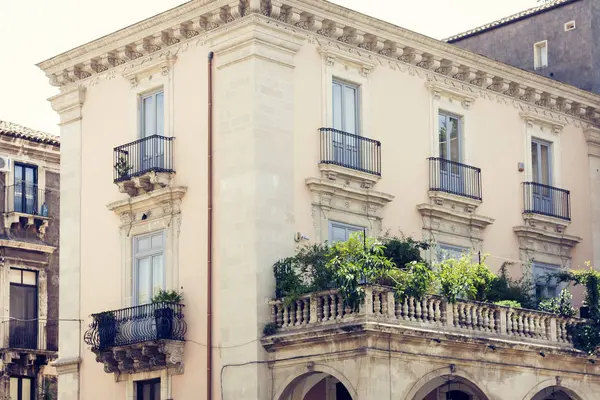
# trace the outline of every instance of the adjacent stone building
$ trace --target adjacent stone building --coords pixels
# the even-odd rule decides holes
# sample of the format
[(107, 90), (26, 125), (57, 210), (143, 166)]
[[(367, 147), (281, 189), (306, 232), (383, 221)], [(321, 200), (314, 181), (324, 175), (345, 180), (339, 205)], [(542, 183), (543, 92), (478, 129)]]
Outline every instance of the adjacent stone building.
[(600, 94), (600, 3), (596, 0), (553, 0), (537, 7), (515, 14), (451, 37), (445, 40), (449, 43), (505, 63)]
[[(39, 63), (58, 93), (49, 100), (61, 119), (61, 247), (60, 356), (56, 363), (60, 400), (218, 400), (354, 399), (453, 400), (593, 400), (600, 391), (600, 361), (574, 349), (569, 331), (577, 320), (534, 311), (466, 301), (450, 304), (436, 296), (399, 303), (390, 288), (368, 287), (365, 304), (359, 311), (345, 308), (337, 291), (311, 294), (287, 303), (274, 299), (273, 264), (305, 243), (344, 240), (357, 229), (377, 236), (390, 229), (437, 243), (425, 256), (433, 262), (444, 253), (483, 252), (494, 270), (508, 264), (512, 274), (533, 273), (542, 292), (550, 295), (558, 289), (543, 278), (546, 273), (600, 261), (600, 210), (591, 195), (600, 192), (600, 96), (490, 59), (321, 0), (195, 0)], [(160, 289), (183, 291), (183, 301), (151, 302)], [(278, 331), (265, 337), (262, 329), (270, 322)]]
[(60, 214), (59, 204), (60, 181), (59, 176), (60, 144), (59, 137), (0, 120), (0, 205), (3, 221), (0, 232), (0, 327), (1, 359), (0, 398), (14, 400), (57, 399), (56, 374), (49, 362), (56, 359), (58, 346), (59, 246)]

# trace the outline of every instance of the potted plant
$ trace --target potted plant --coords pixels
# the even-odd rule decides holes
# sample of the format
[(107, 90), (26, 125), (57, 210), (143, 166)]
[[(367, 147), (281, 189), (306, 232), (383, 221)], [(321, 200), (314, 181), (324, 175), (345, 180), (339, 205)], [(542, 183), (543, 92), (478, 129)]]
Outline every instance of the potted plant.
[(117, 333), (117, 327), (116, 318), (113, 312), (105, 312), (95, 316), (96, 321), (98, 325), (99, 341), (99, 348), (102, 349), (108, 348), (114, 346)]
[(116, 162), (114, 167), (117, 173), (118, 178), (122, 179), (122, 178), (126, 177), (129, 173), (129, 172), (133, 167), (129, 165), (125, 156), (121, 155)]
[(172, 336), (174, 312), (174, 305), (181, 303), (183, 300), (183, 294), (174, 290), (168, 291), (161, 289), (152, 299), (152, 303), (157, 305), (154, 310), (154, 315), (156, 323), (156, 327), (157, 339), (170, 339)]

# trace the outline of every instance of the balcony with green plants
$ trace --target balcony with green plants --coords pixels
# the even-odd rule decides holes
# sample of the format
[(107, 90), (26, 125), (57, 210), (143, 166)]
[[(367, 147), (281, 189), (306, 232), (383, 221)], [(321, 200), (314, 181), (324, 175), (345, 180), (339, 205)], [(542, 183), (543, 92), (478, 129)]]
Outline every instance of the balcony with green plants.
[(439, 343), (443, 341), (475, 341), (491, 347), (506, 345), (537, 349), (542, 354), (550, 349), (571, 352), (584, 356), (595, 352), (600, 342), (600, 319), (598, 295), (599, 273), (592, 269), (559, 272), (552, 278), (586, 287), (586, 301), (590, 317), (583, 319), (575, 317), (571, 294), (567, 288), (557, 297), (550, 299), (535, 299), (535, 284), (525, 275), (518, 279), (512, 279), (505, 264), (495, 275), (486, 265), (485, 260), (477, 261), (470, 255), (464, 255), (458, 259), (450, 259), (431, 265), (420, 256), (432, 244), (405, 237), (366, 238), (358, 233), (347, 241), (332, 245), (322, 244), (309, 245), (298, 250), (296, 255), (279, 261), (273, 266), (276, 283), (276, 299), (270, 302), (271, 320), (264, 327), (263, 345), (271, 352), (296, 340), (304, 341), (328, 334), (385, 330), (391, 334), (428, 337)]
[(152, 299), (151, 303), (115, 310), (101, 312), (92, 315), (92, 320), (84, 337), (84, 341), (96, 355), (96, 360), (104, 365), (105, 372), (114, 374), (141, 372), (166, 368), (177, 370), (183, 370), (183, 348), (187, 326), (184, 317), (183, 295), (175, 291), (160, 290)]

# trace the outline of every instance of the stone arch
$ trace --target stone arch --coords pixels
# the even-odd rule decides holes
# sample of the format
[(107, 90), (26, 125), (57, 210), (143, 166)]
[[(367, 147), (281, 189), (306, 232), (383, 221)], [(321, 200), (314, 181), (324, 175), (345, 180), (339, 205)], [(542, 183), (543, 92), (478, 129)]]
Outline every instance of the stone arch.
[(449, 367), (444, 367), (432, 371), (420, 378), (413, 386), (404, 399), (407, 400), (421, 400), (431, 392), (443, 385), (447, 385), (449, 380), (453, 382), (450, 385), (450, 390), (459, 390), (468, 388), (468, 392), (476, 396), (478, 400), (490, 400), (490, 397), (486, 394), (487, 390), (482, 389), (480, 386), (474, 383), (474, 379), (464, 370), (456, 370), (450, 374)]
[[(308, 371), (306, 366), (297, 367), (292, 371), (286, 379), (280, 386), (275, 393), (274, 400), (295, 400), (299, 398), (303, 400), (301, 397), (307, 394), (310, 389), (315, 386), (324, 379), (328, 377), (333, 378), (343, 385), (348, 392), (352, 400), (357, 400), (358, 396), (354, 387), (348, 379), (336, 369), (324, 365), (316, 364)], [(294, 394), (294, 389), (296, 389)]]
[(587, 400), (587, 397), (576, 393), (568, 384), (566, 386), (562, 381), (558, 386), (556, 379), (548, 379), (539, 383), (530, 390), (524, 398), (523, 400), (544, 400), (547, 396), (551, 396), (553, 391), (557, 392), (561, 392), (571, 398), (568, 400)]

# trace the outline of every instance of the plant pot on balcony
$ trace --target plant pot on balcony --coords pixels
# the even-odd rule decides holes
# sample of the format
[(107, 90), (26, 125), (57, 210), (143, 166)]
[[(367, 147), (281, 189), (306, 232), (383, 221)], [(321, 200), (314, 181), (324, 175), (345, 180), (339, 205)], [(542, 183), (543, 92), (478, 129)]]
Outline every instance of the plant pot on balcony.
[(98, 326), (99, 342), (99, 348), (102, 349), (109, 348), (114, 346), (117, 334), (117, 323), (115, 317), (113, 313), (106, 313), (97, 317)]
[(159, 307), (154, 310), (154, 314), (156, 325), (157, 339), (171, 339), (172, 337), (173, 327), (174, 311), (171, 304), (161, 303)]

